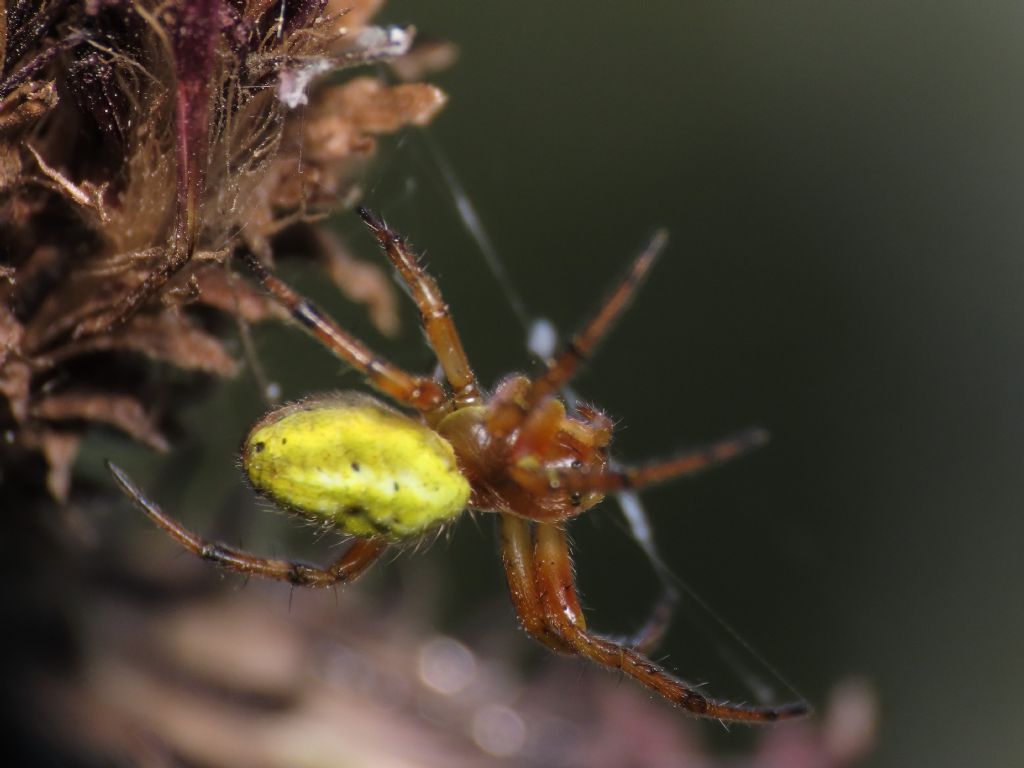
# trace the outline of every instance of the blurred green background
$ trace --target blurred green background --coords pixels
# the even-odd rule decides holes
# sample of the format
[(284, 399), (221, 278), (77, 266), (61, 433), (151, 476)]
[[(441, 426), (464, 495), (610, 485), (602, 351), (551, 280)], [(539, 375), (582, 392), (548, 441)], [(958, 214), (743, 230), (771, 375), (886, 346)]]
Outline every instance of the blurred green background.
[[(530, 363), (506, 294), (464, 228), (427, 147), (436, 143), (463, 183), (529, 309), (569, 331), (594, 305), (657, 225), (670, 228), (672, 243), (640, 299), (579, 381), (580, 392), (621, 419), (618, 455), (638, 461), (757, 422), (771, 428), (771, 446), (722, 470), (645, 494), (660, 545), (673, 570), (815, 703), (849, 674), (871, 679), (879, 692), (882, 722), (874, 766), (1019, 766), (1024, 760), (1024, 619), (1021, 612), (1024, 485), (1024, 225), (1018, 209), (1024, 196), (1024, 5), (1006, 2), (785, 2), (698, 0), (625, 3), (419, 3), (389, 0), (385, 18), (458, 43), (461, 60), (437, 79), (452, 101), (425, 137), (402, 139), (368, 179), (369, 200), (428, 253), (484, 382)], [(583, 583), (597, 628), (624, 630), (639, 620), (657, 586), (609, 506), (574, 525)], [(194, 418), (206, 428), (163, 471), (203, 475), (207, 484), (159, 497), (192, 521), (239, 485), (232, 454), (260, 406), (249, 378), (231, 385)], [(441, 569), (450, 626), (505, 598), (488, 523), (461, 526), (450, 542), (392, 567)], [(264, 363), (288, 396), (354, 385), (334, 361), (286, 327), (259, 335)], [(403, 340), (380, 340), (360, 312), (301, 275), (294, 277), (350, 326), (408, 366), (431, 366), (407, 307)], [(713, 663), (696, 658), (684, 619), (669, 636), (663, 652), (687, 675), (716, 682)], [(351, 215), (338, 224), (369, 259), (376, 252)]]

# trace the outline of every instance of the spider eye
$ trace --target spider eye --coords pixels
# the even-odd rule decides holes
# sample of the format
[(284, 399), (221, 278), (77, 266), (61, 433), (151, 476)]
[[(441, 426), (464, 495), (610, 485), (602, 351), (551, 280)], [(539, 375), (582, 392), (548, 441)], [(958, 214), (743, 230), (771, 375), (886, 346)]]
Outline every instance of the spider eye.
[(576, 507), (580, 506), (582, 503), (582, 492), (577, 491), (570, 494), (570, 501), (573, 506)]

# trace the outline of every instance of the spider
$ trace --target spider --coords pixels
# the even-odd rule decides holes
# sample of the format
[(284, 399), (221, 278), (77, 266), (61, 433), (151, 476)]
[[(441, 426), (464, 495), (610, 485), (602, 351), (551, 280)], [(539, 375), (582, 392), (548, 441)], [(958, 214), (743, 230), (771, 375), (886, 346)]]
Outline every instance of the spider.
[(606, 492), (639, 488), (703, 470), (764, 442), (764, 432), (753, 429), (678, 456), (632, 468), (615, 467), (607, 458), (613, 422), (594, 406), (578, 405), (570, 412), (558, 396), (623, 311), (664, 244), (662, 235), (641, 253), (601, 307), (538, 377), (512, 373), (489, 394), (482, 389), (466, 356), (448, 308), (433, 278), (421, 266), (406, 241), (373, 212), (359, 211), (417, 304), (424, 333), (438, 360), (445, 382), (406, 372), (378, 356), (248, 254), (243, 258), (263, 287), (317, 340), (364, 376), (370, 385), (415, 416), (399, 411), (368, 395), (355, 393), (319, 395), (271, 411), (254, 426), (243, 443), (241, 463), (254, 489), (284, 509), (356, 537), (353, 545), (327, 567), (262, 557), (199, 537), (150, 502), (121, 469), (107, 462), (118, 484), (140, 510), (190, 552), (227, 569), (307, 587), (324, 587), (352, 581), (366, 571), (390, 546), (412, 541), (457, 519), (467, 507), (499, 516), (501, 554), (514, 608), (526, 632), (552, 651), (586, 658), (606, 667), (618, 669), (693, 715), (729, 721), (768, 722), (805, 715), (809, 709), (802, 701), (769, 708), (711, 699), (642, 655), (650, 634), (629, 644), (590, 632), (580, 605), (565, 524), (599, 503)]

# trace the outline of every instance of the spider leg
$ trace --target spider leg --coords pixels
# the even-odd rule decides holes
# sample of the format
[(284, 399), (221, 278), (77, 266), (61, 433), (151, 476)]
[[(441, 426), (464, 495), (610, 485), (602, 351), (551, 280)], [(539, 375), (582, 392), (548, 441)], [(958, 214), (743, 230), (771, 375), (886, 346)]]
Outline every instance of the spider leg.
[(254, 254), (246, 252), (244, 256), (247, 265), (263, 286), (291, 315), (294, 319), (338, 357), (366, 376), (372, 386), (400, 403), (425, 413), (440, 412), (446, 405), (445, 395), (441, 387), (429, 377), (410, 374), (375, 354), (358, 339), (347, 333), (310, 301), (272, 274), (259, 262)]
[(587, 630), (579, 605), (571, 557), (565, 532), (561, 526), (541, 523), (536, 527), (533, 563), (535, 571), (536, 590), (549, 630), (580, 655), (606, 667), (618, 669), (694, 715), (728, 721), (758, 723), (771, 722), (806, 715), (809, 710), (804, 702), (796, 702), (775, 707), (750, 706), (717, 700), (707, 697), (631, 648), (593, 634)]
[(636, 489), (664, 482), (679, 477), (692, 475), (733, 459), (742, 454), (766, 443), (769, 434), (761, 428), (752, 428), (694, 450), (685, 452), (670, 458), (635, 467), (606, 467), (598, 472), (577, 472), (568, 470), (558, 473), (555, 486), (570, 491), (595, 491), (606, 492)]
[(454, 401), (460, 406), (477, 404), (482, 400), (476, 377), (467, 358), (448, 306), (444, 301), (437, 283), (418, 262), (415, 254), (410, 251), (406, 239), (389, 228), (382, 218), (362, 206), (357, 212), (374, 234), (402, 280), (409, 289), (421, 315), (422, 326), (430, 344), (452, 389)]
[(374, 539), (357, 539), (339, 559), (324, 568), (295, 561), (265, 558), (222, 544), (206, 540), (168, 516), (155, 504), (145, 497), (142, 492), (120, 468), (108, 461), (107, 466), (120, 487), (139, 509), (187, 550), (228, 570), (248, 575), (253, 575), (306, 587), (326, 587), (353, 581), (370, 567), (386, 549), (387, 543)]
[(654, 263), (667, 244), (668, 236), (666, 230), (658, 230), (647, 246), (636, 258), (625, 276), (604, 302), (594, 317), (577, 332), (544, 373), (532, 382), (527, 400), (529, 407), (567, 385), (630, 303), (640, 285)]
[(630, 491), (621, 491), (615, 494), (615, 499), (635, 541), (644, 553), (659, 579), (660, 593), (645, 622), (634, 634), (618, 640), (648, 656), (658, 646), (667, 631), (679, 602), (680, 592), (675, 583), (673, 574), (663, 561), (658, 551), (646, 512), (637, 493)]
[(533, 557), (533, 547), (530, 522), (510, 514), (500, 514), (500, 535), (502, 559), (514, 608), (526, 632), (532, 637), (556, 652), (574, 654), (573, 650), (549, 629), (543, 608), (538, 597), (534, 576)]
[(618, 644), (631, 648), (643, 654), (650, 653), (660, 645), (669, 627), (679, 599), (679, 593), (673, 586), (663, 580), (662, 589), (644, 624), (633, 634), (620, 637), (608, 637), (607, 639)]

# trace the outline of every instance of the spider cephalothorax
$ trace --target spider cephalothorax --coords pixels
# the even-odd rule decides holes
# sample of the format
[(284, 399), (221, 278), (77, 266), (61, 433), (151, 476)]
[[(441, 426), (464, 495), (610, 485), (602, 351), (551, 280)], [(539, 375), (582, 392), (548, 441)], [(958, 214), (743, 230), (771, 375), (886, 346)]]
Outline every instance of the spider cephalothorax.
[(466, 507), (499, 515), (503, 561), (513, 603), (526, 631), (549, 648), (617, 668), (693, 714), (726, 720), (765, 722), (806, 714), (803, 702), (776, 707), (758, 707), (712, 700), (641, 655), (642, 641), (629, 646), (589, 632), (578, 600), (565, 522), (600, 502), (606, 492), (644, 486), (702, 470), (763, 442), (764, 432), (752, 429), (701, 449), (635, 468), (620, 468), (608, 462), (612, 421), (596, 407), (578, 405), (568, 412), (559, 394), (626, 305), (664, 244), (664, 236), (655, 237), (595, 316), (539, 376), (511, 375), (489, 395), (480, 388), (435, 281), (420, 267), (407, 243), (374, 214), (360, 210), (420, 310), (422, 326), (439, 362), (445, 382), (408, 373), (376, 355), (249, 256), (247, 262), (264, 287), (318, 340), (364, 375), (375, 389), (417, 414), (408, 416), (363, 393), (320, 396), (274, 410), (253, 427), (243, 446), (242, 464), (255, 489), (285, 508), (359, 538), (335, 563), (323, 568), (290, 561), (265, 558), (205, 540), (181, 526), (144, 497), (119, 468), (111, 467), (117, 481), (143, 511), (189, 550), (230, 569), (307, 586), (326, 586), (354, 579), (379, 558), (391, 543), (412, 540), (458, 517)]
[[(566, 488), (560, 479), (567, 473), (601, 473), (607, 463), (607, 448), (611, 435), (611, 419), (595, 409), (581, 406), (570, 416), (561, 400), (549, 396), (539, 407), (527, 409), (523, 398), (529, 392), (530, 380), (523, 376), (513, 376), (502, 382), (486, 405), (459, 409), (448, 415), (437, 425), (437, 430), (454, 448), (462, 471), (472, 486), (471, 506), (476, 509), (508, 513), (532, 520), (566, 520), (596, 505), (603, 497), (602, 492)], [(519, 422), (504, 429), (499, 423), (510, 403), (524, 416)]]

